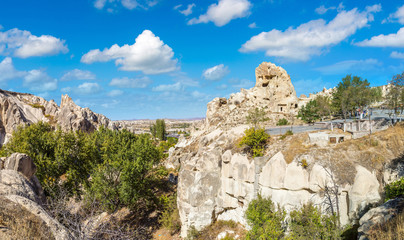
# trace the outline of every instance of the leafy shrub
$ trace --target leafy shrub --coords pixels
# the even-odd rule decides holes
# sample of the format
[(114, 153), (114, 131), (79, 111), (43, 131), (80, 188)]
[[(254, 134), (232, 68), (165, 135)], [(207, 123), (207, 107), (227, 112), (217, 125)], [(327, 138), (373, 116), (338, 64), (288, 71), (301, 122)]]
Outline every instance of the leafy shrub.
[(400, 179), (391, 183), (386, 185), (384, 189), (385, 189), (385, 201), (387, 201), (391, 199), (393, 199), (401, 195), (404, 195), (404, 177), (401, 177)]
[(281, 119), (279, 119), (276, 125), (278, 126), (282, 126), (287, 125), (290, 123), (286, 120), (288, 119), (283, 118)]
[(181, 223), (178, 209), (177, 208), (177, 196), (175, 195), (167, 196), (169, 195), (162, 195), (160, 198), (160, 203), (164, 208), (164, 209), (159, 219), (159, 223), (165, 228), (169, 230), (172, 235), (180, 231), (181, 225)]
[(262, 156), (263, 154), (263, 150), (266, 143), (270, 136), (270, 135), (266, 133), (264, 129), (259, 129), (251, 128), (244, 131), (245, 135), (238, 144), (238, 147), (243, 147), (254, 157)]
[(287, 132), (281, 136), (280, 139), (283, 140), (288, 136), (292, 136), (293, 134), (294, 133), (290, 130), (287, 130), (289, 131), (285, 131)]
[(187, 235), (186, 240), (194, 240), (198, 239), (199, 235), (200, 237), (200, 233), (194, 226), (190, 226), (190, 227), (187, 232)]
[(105, 210), (114, 210), (124, 206), (131, 208), (135, 208), (139, 200), (152, 198), (151, 182), (152, 178), (149, 174), (154, 166), (160, 159), (160, 153), (155, 146), (149, 135), (145, 134), (137, 136), (126, 131), (122, 132), (113, 132), (104, 139), (101, 150), (102, 162), (95, 170), (92, 175), (92, 179), (89, 185), (88, 191), (91, 197), (100, 202)]
[(289, 223), (290, 233), (290, 237), (293, 239), (337, 239), (340, 237), (341, 231), (338, 227), (338, 221), (337, 216), (327, 215), (322, 215), (320, 209), (310, 204), (303, 205), (301, 209), (293, 211), (289, 214), (291, 219)]
[(61, 186), (69, 195), (81, 196), (83, 188), (91, 198), (101, 202), (103, 208), (111, 210), (124, 206), (134, 207), (139, 199), (146, 199), (151, 197), (152, 191), (150, 183), (153, 177), (150, 173), (154, 165), (159, 162), (161, 155), (154, 144), (149, 135), (135, 135), (126, 130), (114, 131), (102, 127), (97, 131), (88, 134), (78, 131), (72, 131), (64, 132), (60, 129), (55, 130), (49, 123), (40, 122), (29, 126), (18, 127), (9, 142), (3, 146), (0, 152), (0, 156), (8, 156), (15, 152), (25, 153), (31, 157), (37, 167), (36, 174), (47, 195), (52, 197)]
[(306, 159), (302, 159), (301, 164), (302, 167), (306, 169), (308, 167), (308, 163)]
[(251, 227), (251, 230), (247, 233), (246, 240), (261, 239), (279, 239), (283, 237), (285, 233), (285, 230), (282, 226), (282, 222), (286, 215), (284, 211), (276, 208), (272, 201), (268, 198), (264, 198), (260, 195), (258, 195), (258, 198), (251, 201), (246, 211), (246, 216), (247, 220)]

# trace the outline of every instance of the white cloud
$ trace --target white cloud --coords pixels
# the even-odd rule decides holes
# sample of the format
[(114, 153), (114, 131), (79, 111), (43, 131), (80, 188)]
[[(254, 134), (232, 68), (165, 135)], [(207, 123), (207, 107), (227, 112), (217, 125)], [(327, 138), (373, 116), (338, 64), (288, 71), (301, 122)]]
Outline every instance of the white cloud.
[(109, 85), (121, 88), (145, 88), (152, 82), (151, 79), (146, 76), (145, 77), (137, 78), (130, 78), (126, 77), (122, 78), (116, 78), (112, 79)]
[(179, 11), (182, 14), (186, 16), (190, 15), (191, 13), (192, 15), (193, 9), (196, 6), (193, 2), (192, 4), (188, 4), (186, 9), (182, 10), (180, 10), (178, 9), (182, 6), (181, 4), (174, 7), (174, 9)]
[(322, 15), (329, 11), (330, 10), (337, 10), (338, 12), (342, 11), (345, 7), (342, 2), (337, 6), (339, 7), (334, 6), (328, 7), (328, 8), (323, 5), (322, 5), (314, 10), (318, 14)]
[(64, 74), (60, 79), (61, 81), (80, 80), (93, 80), (96, 78), (95, 74), (91, 72), (86, 70), (74, 69)]
[(76, 93), (83, 95), (85, 95), (97, 93), (101, 91), (101, 89), (100, 85), (96, 83), (86, 82), (78, 86), (75, 90)]
[(9, 57), (7, 57), (1, 61), (0, 64), (0, 82), (6, 81), (8, 80), (17, 78), (25, 76), (26, 74), (27, 73), (16, 70), (12, 62), (12, 59)]
[(119, 96), (123, 94), (124, 92), (121, 90), (112, 90), (106, 94), (109, 95), (107, 96), (114, 97)]
[(331, 7), (327, 8), (323, 5), (321, 5), (321, 6), (315, 9), (315, 12), (318, 14), (322, 15), (326, 13), (327, 11), (336, 9), (337, 8), (333, 6)]
[(145, 74), (157, 74), (171, 72), (178, 69), (177, 64), (178, 60), (173, 58), (174, 54), (173, 50), (150, 31), (145, 29), (136, 39), (134, 45), (128, 45), (126, 44), (121, 47), (116, 44), (101, 51), (98, 49), (92, 50), (81, 57), (81, 62), (89, 64), (96, 62), (106, 62), (114, 59), (116, 65), (121, 65), (120, 69), (127, 71), (141, 71)]
[(57, 89), (57, 79), (51, 78), (51, 77), (47, 75), (47, 73), (42, 70), (35, 70), (37, 69), (27, 72), (27, 73), (24, 77), (23, 83), (24, 87), (28, 87), (30, 90), (35, 91), (42, 91), (40, 92), (49, 91), (53, 91)]
[(248, 27), (254, 29), (252, 28), (257, 28), (257, 26), (255, 22), (254, 22), (250, 24), (249, 23)]
[(160, 85), (152, 88), (152, 91), (163, 92), (177, 92), (182, 90), (183, 88), (182, 84), (180, 82), (176, 82), (178, 83), (164, 85)]
[(213, 22), (216, 26), (220, 27), (225, 25), (234, 19), (246, 17), (250, 14), (250, 10), (252, 6), (251, 2), (247, 0), (219, 0), (217, 4), (210, 5), (206, 13), (190, 20), (188, 22), (189, 25), (203, 23)]
[(210, 80), (219, 80), (221, 79), (229, 73), (228, 67), (223, 64), (221, 64), (204, 70), (202, 75), (205, 79)]
[(138, 7), (145, 9), (146, 9), (155, 5), (158, 3), (158, 0), (95, 0), (94, 3), (94, 7), (101, 10), (102, 9), (106, 6), (112, 6), (106, 9), (110, 12), (113, 12), (115, 7), (116, 7), (116, 3), (120, 3), (123, 7), (130, 10), (134, 9)]
[(390, 14), (388, 18), (382, 21), (382, 23), (391, 22), (399, 22), (400, 24), (404, 24), (404, 5), (400, 7), (399, 7), (395, 13)]
[(391, 58), (404, 59), (404, 53), (402, 52), (393, 51), (390, 55)]
[(4, 32), (0, 32), (0, 53), (5, 54), (12, 54), (16, 57), (23, 58), (38, 56), (42, 56), (55, 55), (59, 53), (67, 53), (68, 51), (67, 45), (65, 45), (65, 41), (55, 37), (48, 35), (43, 35), (39, 36), (32, 35), (29, 31), (21, 30), (15, 28)]
[(102, 90), (101, 86), (98, 83), (86, 82), (76, 87), (66, 87), (61, 89), (62, 92), (66, 92), (67, 93), (72, 92), (79, 95), (88, 95), (98, 93)]
[(322, 19), (315, 20), (302, 24), (296, 28), (289, 27), (285, 32), (275, 29), (268, 32), (263, 32), (253, 37), (241, 46), (240, 52), (265, 51), (267, 56), (272, 56), (286, 59), (302, 61), (308, 60), (312, 55), (320, 55), (326, 48), (337, 44), (354, 34), (357, 30), (367, 26), (369, 22), (373, 20), (372, 13), (380, 11), (381, 5), (376, 5), (368, 7), (366, 11), (360, 12), (355, 8), (349, 11), (342, 11), (332, 20), (328, 23)]
[(219, 90), (227, 89), (228, 87), (228, 85), (226, 84), (222, 84), (218, 86), (215, 88)]
[(367, 71), (372, 70), (376, 68), (379, 68), (382, 64), (381, 62), (376, 59), (367, 59), (363, 60), (349, 60), (338, 62), (334, 64), (327, 66), (321, 67), (314, 69), (324, 74), (330, 75), (343, 73), (346, 74), (361, 71)]
[(363, 41), (356, 44), (357, 45), (363, 47), (404, 47), (404, 27), (400, 29), (399, 30), (396, 34), (394, 33), (386, 35), (381, 34), (377, 36), (372, 37), (370, 40), (367, 39)]

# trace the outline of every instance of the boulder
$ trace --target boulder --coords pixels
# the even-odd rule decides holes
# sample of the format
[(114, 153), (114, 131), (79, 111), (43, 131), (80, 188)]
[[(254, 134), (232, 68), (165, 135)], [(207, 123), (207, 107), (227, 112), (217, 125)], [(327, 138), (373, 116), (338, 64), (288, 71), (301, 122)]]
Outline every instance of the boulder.
[(404, 208), (404, 197), (397, 197), (399, 198), (392, 199), (380, 206), (369, 210), (366, 214), (361, 217), (359, 222), (360, 226), (358, 229), (358, 235), (360, 240), (364, 240), (367, 239), (367, 235), (373, 226), (379, 225), (384, 223), (394, 218), (399, 214), (403, 212)]
[(33, 161), (28, 155), (19, 153), (13, 153), (10, 157), (6, 158), (4, 162), (4, 169), (13, 170), (19, 172), (29, 179), (34, 175), (36, 171), (36, 167)]

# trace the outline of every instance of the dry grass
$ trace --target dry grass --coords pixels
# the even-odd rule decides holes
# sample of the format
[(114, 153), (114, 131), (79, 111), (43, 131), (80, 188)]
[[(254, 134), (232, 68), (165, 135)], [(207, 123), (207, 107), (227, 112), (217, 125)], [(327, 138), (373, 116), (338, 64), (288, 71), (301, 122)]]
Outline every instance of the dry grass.
[(16, 204), (4, 198), (0, 198), (0, 237), (2, 240), (15, 239), (21, 239), (40, 240), (44, 239), (49, 240), (55, 239), (49, 229), (43, 221), (23, 208)]
[(369, 239), (372, 240), (381, 240), (379, 239), (388, 240), (404, 240), (404, 212), (402, 212), (396, 217), (382, 225), (378, 225), (374, 227), (370, 230)]
[(310, 150), (310, 148), (304, 144), (307, 140), (308, 138), (308, 134), (307, 133), (305, 134), (300, 134), (291, 136), (288, 140), (288, 144), (285, 144), (286, 148), (281, 151), (284, 155), (285, 159), (288, 164), (292, 162), (296, 156), (302, 155), (306, 153)]

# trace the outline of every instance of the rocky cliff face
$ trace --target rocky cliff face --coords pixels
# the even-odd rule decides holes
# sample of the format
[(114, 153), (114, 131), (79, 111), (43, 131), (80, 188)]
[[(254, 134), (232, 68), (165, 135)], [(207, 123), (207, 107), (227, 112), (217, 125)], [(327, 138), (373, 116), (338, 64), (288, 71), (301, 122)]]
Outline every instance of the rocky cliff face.
[(6, 219), (13, 219), (14, 224), (27, 224), (23, 226), (29, 226), (28, 230), (21, 226), (20, 229), (10, 226), (5, 225), (0, 233), (0, 239), (7, 239), (20, 239), (31, 238), (34, 236), (20, 236), (27, 232), (34, 235), (37, 229), (31, 229), (40, 225), (44, 225), (38, 234), (42, 236), (35, 235), (39, 238), (48, 237), (51, 239), (62, 240), (74, 239), (65, 227), (55, 220), (46, 212), (42, 206), (44, 202), (44, 194), (41, 186), (35, 175), (36, 167), (30, 157), (24, 154), (19, 153), (15, 153), (7, 158), (1, 159), (0, 166), (0, 202), (2, 203), (0, 209), (0, 215)]
[[(289, 76), (284, 69), (271, 63), (263, 62), (256, 70), (256, 86), (249, 90), (242, 89), (239, 93), (232, 94), (229, 99), (216, 98), (208, 104), (205, 124), (201, 130), (193, 133), (191, 139), (182, 139), (170, 153), (168, 165), (175, 168), (180, 166), (177, 201), (182, 224), (181, 234), (185, 237), (190, 225), (199, 230), (217, 220), (232, 220), (247, 225), (244, 215), (250, 201), (260, 194), (266, 197), (271, 197), (272, 201), (289, 211), (300, 208), (304, 204), (310, 202), (322, 207), (323, 211), (333, 211), (339, 213), (341, 224), (357, 223), (360, 217), (372, 206), (380, 202), (382, 189), (384, 184), (404, 175), (402, 154), (404, 150), (404, 125), (398, 126), (372, 135), (373, 142), (378, 144), (369, 145), (366, 139), (351, 140), (338, 144), (320, 146), (310, 142), (308, 134), (304, 133), (285, 138), (273, 137), (263, 157), (252, 159), (235, 146), (248, 127), (245, 123), (248, 111), (257, 107), (264, 109), (273, 125), (278, 119), (296, 115), (299, 108), (315, 96), (297, 98)], [(333, 89), (325, 90), (318, 95), (330, 96)]]
[(281, 118), (289, 118), (297, 114), (299, 103), (293, 86), (290, 77), (284, 69), (268, 62), (263, 62), (255, 69), (256, 81), (256, 86), (248, 90), (244, 89), (237, 93), (230, 95), (229, 99), (223, 98), (216, 98), (212, 101), (208, 103), (205, 124), (206, 129), (213, 129), (219, 127), (233, 127), (246, 122), (246, 117), (250, 109), (259, 108), (264, 109), (269, 119), (268, 124), (274, 124)]
[(0, 90), (0, 145), (6, 143), (11, 136), (12, 132), (21, 124), (28, 124), (35, 123), (39, 121), (49, 122), (52, 124), (57, 124), (61, 126), (63, 130), (73, 130), (92, 131), (102, 125), (115, 130), (115, 125), (107, 118), (101, 114), (97, 114), (86, 108), (82, 108), (76, 105), (69, 96), (63, 95), (60, 108), (53, 100), (49, 101), (37, 96), (30, 94), (19, 93)]
[[(253, 159), (243, 153), (234, 145), (248, 126), (239, 126), (228, 130), (217, 129), (211, 132), (197, 132), (191, 139), (181, 141), (171, 153), (170, 160), (181, 164), (181, 169), (179, 173), (178, 196), (178, 206), (182, 223), (182, 236), (186, 236), (187, 230), (191, 226), (201, 229), (217, 220), (232, 220), (246, 225), (244, 213), (250, 201), (255, 198), (259, 193), (283, 207), (288, 211), (299, 208), (310, 201), (319, 206), (325, 211), (332, 205), (335, 212), (338, 205), (341, 224), (356, 223), (360, 217), (371, 206), (380, 202), (382, 187), (385, 183), (404, 175), (400, 167), (393, 167), (391, 159), (399, 159), (404, 149), (404, 140), (400, 134), (404, 134), (404, 126), (400, 126), (375, 134), (374, 139), (381, 145), (369, 148), (365, 139), (351, 140), (338, 145), (318, 146), (310, 144), (307, 134), (298, 134), (283, 140), (274, 137), (263, 157)], [(326, 191), (326, 187), (335, 190)], [(404, 165), (402, 158), (399, 164)], [(327, 194), (331, 195), (330, 199)]]

